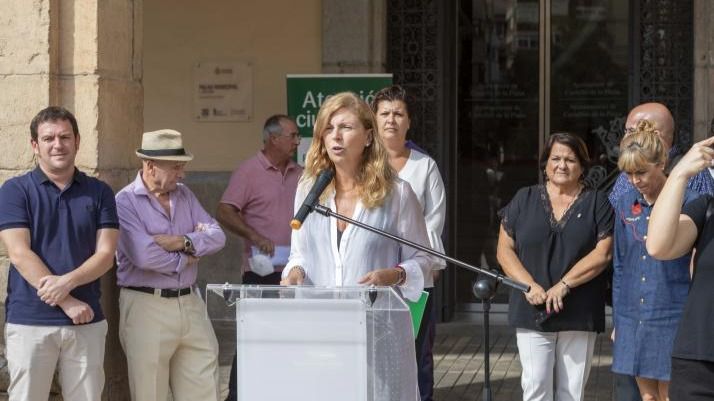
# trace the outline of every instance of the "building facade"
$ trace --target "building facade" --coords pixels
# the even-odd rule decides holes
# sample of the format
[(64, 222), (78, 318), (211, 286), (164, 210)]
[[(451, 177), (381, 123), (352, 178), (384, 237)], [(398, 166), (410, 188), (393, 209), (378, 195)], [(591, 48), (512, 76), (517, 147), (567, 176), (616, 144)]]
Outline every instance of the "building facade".
[[(79, 121), (82, 143), (77, 163), (82, 170), (106, 180), (116, 191), (131, 180), (139, 166), (134, 153), (143, 131), (172, 127), (184, 133), (186, 145), (197, 157), (189, 166), (188, 184), (197, 192), (207, 210), (214, 210), (233, 167), (260, 149), (262, 123), (269, 115), (286, 111), (285, 74), (390, 72), (414, 96), (411, 137), (437, 160), (448, 190), (448, 218), (445, 236), (448, 253), (476, 265), (495, 267), (496, 210), (507, 202), (517, 188), (540, 180), (537, 157), (549, 132), (570, 131), (584, 137), (598, 163), (587, 178), (593, 185), (605, 187), (615, 172), (616, 148), (628, 108), (642, 101), (657, 100), (669, 105), (676, 117), (678, 145), (683, 148), (709, 135), (714, 103), (709, 94), (714, 88), (714, 30), (714, 6), (707, 0), (678, 1), (674, 0), (329, 0), (238, 2), (227, 0), (200, 2), (185, 0), (7, 0), (0, 24), (0, 140), (0, 183), (35, 166), (29, 143), (29, 122), (36, 112), (53, 103), (72, 109)], [(197, 114), (198, 81), (210, 63), (235, 63), (250, 72), (248, 96), (238, 101), (246, 110), (238, 119), (208, 119)], [(128, 400), (124, 358), (117, 340), (117, 294), (113, 276), (103, 278), (103, 303), (111, 325), (107, 345), (105, 400)], [(448, 319), (457, 311), (472, 311), (471, 274), (450, 268), (441, 282), (437, 295), (443, 318)], [(240, 240), (232, 236), (224, 252), (203, 262), (201, 283), (238, 281)], [(0, 251), (1, 279), (6, 280), (8, 261), (5, 249)]]

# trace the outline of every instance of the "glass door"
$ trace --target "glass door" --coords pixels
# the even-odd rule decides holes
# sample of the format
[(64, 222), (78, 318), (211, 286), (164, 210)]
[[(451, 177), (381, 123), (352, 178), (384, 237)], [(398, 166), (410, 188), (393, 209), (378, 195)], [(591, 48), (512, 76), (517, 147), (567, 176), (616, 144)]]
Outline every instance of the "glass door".
[[(616, 169), (616, 149), (628, 103), (629, 1), (607, 0), (461, 0), (458, 7), (458, 44), (457, 57), (458, 79), (458, 121), (456, 173), (457, 190), (456, 215), (456, 257), (476, 265), (497, 269), (496, 244), (500, 222), (496, 212), (507, 204), (519, 188), (537, 183), (541, 178), (538, 158), (548, 132), (566, 131), (583, 136), (597, 165), (587, 178), (593, 186), (602, 186)], [(477, 302), (470, 289), (476, 274), (456, 268), (455, 275), (456, 303), (462, 306)], [(500, 288), (495, 303), (507, 303), (508, 289)]]
[(614, 0), (552, 0), (548, 14), (550, 15), (548, 29), (551, 38), (547, 65), (549, 81), (545, 101), (548, 106), (545, 132), (569, 132), (581, 136), (587, 144), (594, 163), (589, 172), (587, 179), (592, 187), (600, 187), (617, 175), (617, 146), (622, 135), (624, 123), (628, 110), (629, 78), (629, 2)]

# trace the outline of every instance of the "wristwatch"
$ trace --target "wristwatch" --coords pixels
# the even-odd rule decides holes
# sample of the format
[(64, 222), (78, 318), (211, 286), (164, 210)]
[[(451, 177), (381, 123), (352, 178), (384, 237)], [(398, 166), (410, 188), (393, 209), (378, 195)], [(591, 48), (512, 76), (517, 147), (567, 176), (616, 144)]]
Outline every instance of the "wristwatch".
[(193, 244), (192, 240), (186, 235), (184, 235), (184, 245), (183, 252), (189, 255), (193, 255), (196, 251)]

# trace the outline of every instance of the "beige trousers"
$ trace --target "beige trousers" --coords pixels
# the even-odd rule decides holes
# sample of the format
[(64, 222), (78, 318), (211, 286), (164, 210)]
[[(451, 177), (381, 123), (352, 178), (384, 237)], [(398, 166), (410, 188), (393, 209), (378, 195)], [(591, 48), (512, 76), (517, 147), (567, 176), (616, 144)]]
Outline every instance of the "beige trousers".
[(219, 395), (218, 354), (218, 344), (211, 322), (206, 318), (205, 305), (201, 298), (194, 293), (174, 298), (162, 298), (156, 295), (139, 292), (123, 288), (119, 294), (120, 314), (119, 337), (127, 358), (131, 397), (133, 401), (165, 401), (170, 387), (174, 401), (218, 401)]
[(7, 361), (11, 381), (8, 390), (10, 401), (30, 401), (47, 400), (56, 366), (64, 400), (81, 401), (100, 401), (105, 379), (103, 366), (107, 328), (107, 321), (103, 320), (92, 324), (69, 326), (37, 326), (6, 323), (5, 328)]

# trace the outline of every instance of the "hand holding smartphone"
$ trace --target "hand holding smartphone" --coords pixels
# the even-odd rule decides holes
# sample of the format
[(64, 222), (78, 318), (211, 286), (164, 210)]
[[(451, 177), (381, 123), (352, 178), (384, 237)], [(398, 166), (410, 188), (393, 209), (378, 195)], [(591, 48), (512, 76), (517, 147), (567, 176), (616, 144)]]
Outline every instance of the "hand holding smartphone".
[(541, 325), (553, 316), (556, 313), (552, 310), (549, 314), (546, 310), (544, 305), (540, 305), (537, 310), (535, 314), (535, 322), (537, 325)]

